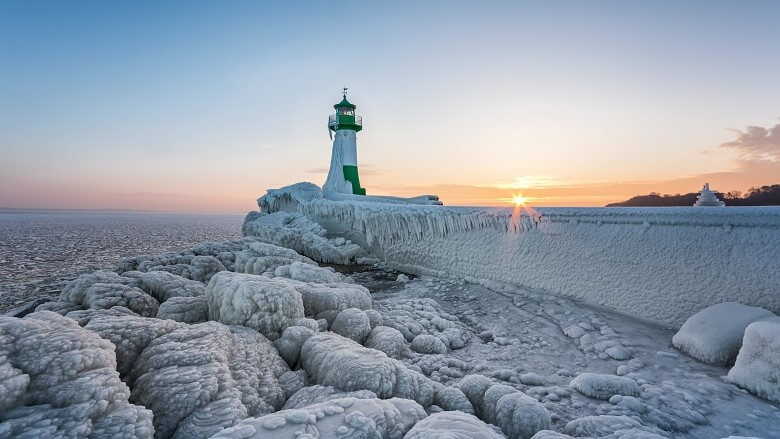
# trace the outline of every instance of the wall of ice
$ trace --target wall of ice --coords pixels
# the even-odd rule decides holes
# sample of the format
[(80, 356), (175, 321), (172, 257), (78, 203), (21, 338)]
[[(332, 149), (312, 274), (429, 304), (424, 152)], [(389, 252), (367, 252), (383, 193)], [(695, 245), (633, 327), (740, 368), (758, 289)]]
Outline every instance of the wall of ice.
[(735, 301), (780, 313), (780, 208), (583, 208), (497, 209), (402, 205), (372, 202), (337, 202), (315, 197), (296, 197), (296, 203), (264, 203), (264, 211), (296, 210), (324, 227), (329, 234), (343, 236), (367, 248), (392, 268), (415, 274), (432, 274), (458, 277), (485, 283), (505, 283), (567, 296), (678, 327), (690, 316), (704, 307), (726, 301)]

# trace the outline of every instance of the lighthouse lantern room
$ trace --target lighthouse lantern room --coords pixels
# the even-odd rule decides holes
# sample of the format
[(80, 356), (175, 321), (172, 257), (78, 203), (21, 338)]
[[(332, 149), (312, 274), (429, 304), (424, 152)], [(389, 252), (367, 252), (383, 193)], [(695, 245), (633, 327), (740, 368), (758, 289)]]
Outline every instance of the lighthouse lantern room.
[(356, 144), (356, 133), (362, 130), (362, 117), (355, 114), (356, 106), (347, 100), (347, 88), (344, 87), (341, 102), (334, 105), (336, 113), (329, 116), (328, 125), (328, 130), (333, 140), (333, 146), (329, 174), (323, 187), (325, 191), (358, 195), (365, 195), (366, 191), (360, 185), (357, 163)]

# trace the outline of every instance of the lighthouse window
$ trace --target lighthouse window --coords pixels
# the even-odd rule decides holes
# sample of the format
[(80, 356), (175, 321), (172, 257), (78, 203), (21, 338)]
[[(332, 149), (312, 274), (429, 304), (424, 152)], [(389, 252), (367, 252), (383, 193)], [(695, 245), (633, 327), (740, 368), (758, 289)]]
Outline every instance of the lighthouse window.
[(354, 115), (354, 110), (350, 108), (340, 108), (339, 110), (339, 114), (343, 115), (352, 116)]

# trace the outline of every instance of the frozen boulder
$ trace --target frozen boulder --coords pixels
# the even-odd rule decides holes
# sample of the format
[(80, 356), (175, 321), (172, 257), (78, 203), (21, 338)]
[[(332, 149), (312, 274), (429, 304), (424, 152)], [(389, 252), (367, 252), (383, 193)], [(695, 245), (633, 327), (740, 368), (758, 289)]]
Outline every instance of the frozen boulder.
[(510, 386), (502, 384), (497, 384), (491, 386), (485, 391), (482, 402), (480, 413), (482, 418), (486, 421), (494, 424), (496, 423), (497, 409), (498, 402), (503, 396), (519, 392), (518, 390)]
[(370, 333), (368, 339), (365, 343), (366, 347), (378, 350), (384, 353), (391, 358), (399, 358), (404, 350), (405, 342), (403, 335), (396, 329), (384, 326), (375, 326)]
[(630, 417), (621, 415), (601, 415), (599, 416), (590, 416), (574, 419), (566, 424), (564, 431), (567, 434), (577, 437), (601, 437), (610, 435), (619, 430), (642, 428), (642, 425), (638, 421)]
[(367, 309), (369, 310), (365, 310), (366, 314), (369, 318), (370, 324), (372, 329), (378, 326), (382, 325), (383, 319), (382, 314), (377, 311), (373, 309)]
[(186, 297), (203, 296), (205, 293), (205, 285), (200, 282), (184, 278), (175, 274), (163, 271), (152, 271), (138, 274), (141, 282), (141, 288), (161, 303), (165, 302), (172, 297)]
[(276, 411), (283, 405), (285, 394), (277, 379), (289, 369), (270, 342), (253, 329), (237, 326), (227, 326), (214, 322), (191, 325), (165, 320), (130, 317), (98, 317), (89, 322), (86, 327), (118, 346), (117, 354), (122, 361), (119, 368), (129, 368), (125, 380), (132, 388), (131, 401), (141, 404), (154, 412), (155, 437), (205, 438), (249, 416), (259, 416)]
[(369, 290), (361, 285), (344, 283), (336, 284), (325, 284), (307, 283), (289, 280), (289, 284), (301, 294), (306, 315), (312, 317), (316, 316), (326, 311), (334, 311), (337, 313), (348, 308), (357, 308), (363, 310), (369, 310), (373, 306)]
[(293, 395), (305, 387), (308, 381), (308, 374), (303, 370), (298, 370), (292, 371), (292, 370), (283, 373), (278, 379), (278, 382), (282, 390), (284, 391), (285, 399), (289, 399)]
[(326, 386), (332, 386), (345, 391), (371, 390), (381, 398), (397, 397), (415, 400), (424, 407), (431, 405), (434, 395), (434, 383), (420, 373), (409, 369), (400, 361), (389, 358), (382, 352), (364, 347), (351, 340), (332, 333), (317, 333), (304, 342), (300, 354), (300, 364), (309, 374), (313, 382)]
[(443, 354), (447, 352), (447, 346), (437, 337), (426, 334), (422, 334), (417, 336), (412, 340), (411, 347), (415, 352), (426, 354)]
[(141, 406), (128, 403), (130, 390), (119, 378), (113, 345), (93, 332), (81, 328), (74, 320), (46, 311), (28, 314), (25, 318), (0, 317), (0, 404), (0, 437), (88, 437), (151, 438), (153, 434), (152, 412)]
[(377, 398), (376, 394), (368, 390), (360, 390), (349, 392), (342, 391), (333, 387), (327, 386), (316, 385), (302, 388), (293, 394), (284, 405), (283, 410), (292, 409), (298, 409), (331, 400), (347, 398), (364, 399), (372, 399)]
[(368, 316), (364, 311), (357, 308), (349, 308), (340, 312), (336, 317), (331, 327), (331, 331), (362, 344), (370, 334), (371, 330), (370, 321)]
[(696, 359), (709, 364), (724, 366), (733, 364), (741, 345), (745, 329), (749, 324), (760, 319), (774, 316), (773, 312), (757, 307), (752, 307), (732, 302), (724, 302), (703, 309), (689, 318), (672, 338), (673, 345)]
[(197, 296), (183, 296), (171, 297), (159, 306), (157, 314), (157, 318), (162, 319), (167, 319), (185, 323), (201, 323), (208, 320), (208, 305), (207, 298), (203, 295)]
[(464, 393), (460, 389), (450, 386), (444, 386), (435, 393), (434, 399), (433, 403), (446, 411), (457, 411), (470, 414), (474, 414), (474, 410), (470, 402)]
[(138, 314), (122, 306), (115, 306), (108, 309), (82, 309), (68, 312), (65, 316), (76, 321), (79, 325), (83, 327), (93, 318), (97, 316), (103, 316), (107, 315), (114, 316), (138, 316)]
[(212, 256), (193, 256), (188, 258), (184, 256), (186, 263), (165, 264), (159, 265), (139, 264), (139, 271), (164, 271), (189, 279), (201, 282), (208, 282), (216, 273), (227, 270), (220, 260)]
[(273, 342), (280, 355), (292, 369), (297, 364), (303, 343), (316, 333), (314, 330), (306, 327), (295, 325), (285, 329), (280, 337)]
[(258, 439), (275, 438), (346, 438), (363, 439), (386, 438), (401, 438), (415, 423), (426, 417), (425, 410), (413, 401), (396, 398), (386, 400), (374, 399), (343, 398), (332, 400), (298, 409), (285, 410), (258, 418), (246, 419), (235, 426), (221, 431), (214, 438)]
[(321, 283), (349, 283), (345, 276), (336, 272), (331, 267), (321, 267), (308, 263), (294, 262), (291, 264), (278, 267), (274, 271), (274, 276), (281, 277), (285, 277), (304, 282)]
[(240, 325), (252, 328), (273, 339), (277, 338), (283, 330), (305, 316), (303, 302), (300, 294), (283, 280), (273, 279), (251, 275), (228, 272), (224, 272), (216, 274), (209, 283), (206, 290), (209, 312), (209, 319), (223, 323)]
[(350, 264), (365, 253), (360, 246), (342, 239), (330, 239), (326, 237), (327, 232), (324, 228), (300, 213), (277, 212), (268, 214), (257, 212), (250, 212), (245, 219), (242, 228), (242, 233), (246, 236), (256, 237), (263, 241), (294, 250), (298, 253), (319, 262), (341, 264)]
[(459, 381), (456, 385), (467, 397), (476, 411), (478, 416), (482, 417), (482, 410), (485, 393), (495, 383), (491, 379), (483, 375), (467, 375)]
[(774, 319), (752, 323), (746, 328), (741, 348), (737, 356), (735, 364), (728, 373), (728, 380), (756, 395), (780, 404), (780, 317)]
[(630, 378), (623, 376), (599, 374), (595, 373), (581, 373), (571, 381), (570, 387), (582, 394), (596, 399), (609, 400), (613, 395), (634, 396), (638, 396), (640, 392), (640, 388), (636, 382)]
[(550, 414), (544, 406), (535, 399), (528, 396), (521, 392), (517, 392), (502, 396), (498, 401), (495, 408), (496, 416), (496, 423), (510, 439), (529, 439), (540, 430), (549, 429), (551, 422)]
[(504, 439), (507, 438), (500, 430), (493, 426), (485, 423), (471, 414), (463, 413), (459, 411), (443, 411), (432, 415), (416, 423), (412, 429), (404, 436), (404, 439)]
[(319, 332), (320, 328), (319, 324), (316, 320), (308, 318), (303, 318), (296, 321), (296, 322), (294, 326), (301, 326), (310, 329), (314, 332)]
[[(281, 267), (288, 266), (296, 262), (300, 265), (308, 265), (314, 268), (318, 268), (312, 260), (295, 252), (294, 250), (263, 242), (255, 242), (250, 244), (248, 249), (237, 252), (235, 257), (234, 270), (240, 273), (253, 274), (260, 275), (266, 273), (272, 274)], [(298, 270), (304, 270), (300, 266)], [(287, 273), (289, 278), (289, 267)]]
[(37, 307), (37, 311), (48, 310), (64, 315), (72, 311), (91, 309), (109, 309), (113, 307), (123, 307), (139, 315), (149, 317), (156, 315), (159, 304), (157, 300), (139, 288), (141, 280), (132, 278), (120, 276), (113, 272), (97, 271), (92, 273), (82, 275), (67, 284), (61, 292), (57, 302), (48, 302)]

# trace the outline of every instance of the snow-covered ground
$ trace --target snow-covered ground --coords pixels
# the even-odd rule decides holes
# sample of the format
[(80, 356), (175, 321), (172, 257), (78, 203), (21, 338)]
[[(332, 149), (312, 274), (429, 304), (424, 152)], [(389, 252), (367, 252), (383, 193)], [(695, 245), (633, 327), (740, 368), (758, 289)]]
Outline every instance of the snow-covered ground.
[[(555, 230), (555, 220), (529, 217), (501, 230), (505, 212), (453, 211), (425, 220), (418, 210), (387, 222), (385, 232), (329, 206), (311, 189), (305, 197), (278, 191), (259, 201), (262, 207), (285, 205), (286, 212), (248, 214), (240, 240), (199, 244), (186, 251), (125, 259), (114, 270), (83, 274), (63, 288), (56, 300), (0, 318), (0, 437), (315, 438), (535, 438), (722, 438), (733, 436), (776, 438), (780, 429), (778, 401), (778, 317), (738, 305), (725, 306), (740, 320), (721, 331), (711, 316), (722, 316), (722, 308), (706, 309), (690, 320), (677, 336), (663, 325), (565, 295), (460, 275), (456, 265), (448, 272), (417, 275), (418, 270), (395, 271), (398, 264), (386, 259), (388, 243), (398, 252), (411, 239), (483, 231), (524, 236), (542, 226)], [(767, 219), (747, 214), (729, 233)], [(702, 359), (727, 366), (708, 365), (687, 355), (703, 352)], [(333, 234), (336, 222), (356, 233)], [(767, 234), (760, 226), (753, 236), (755, 246)], [(573, 239), (580, 235), (565, 231), (549, 236)], [(752, 298), (752, 284), (743, 284), (746, 297)]]

